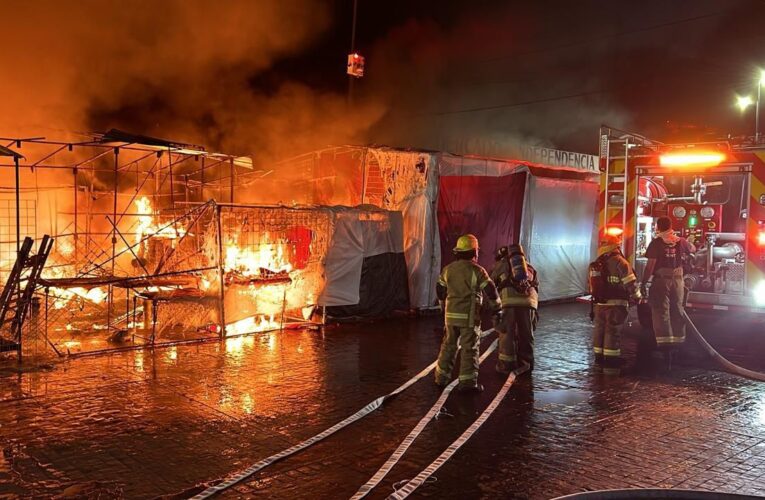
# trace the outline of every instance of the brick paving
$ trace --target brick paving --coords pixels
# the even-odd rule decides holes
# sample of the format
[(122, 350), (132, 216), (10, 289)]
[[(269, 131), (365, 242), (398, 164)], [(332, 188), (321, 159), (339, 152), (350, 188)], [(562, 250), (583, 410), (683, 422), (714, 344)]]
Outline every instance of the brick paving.
[[(440, 338), (437, 317), (328, 328), (325, 332), (299, 331), (265, 334), (222, 342), (72, 360), (47, 371), (4, 376), (0, 380), (0, 497), (49, 497), (63, 492), (89, 497), (172, 498), (187, 496), (200, 487), (319, 432), (402, 383), (434, 359)], [(538, 336), (538, 363), (534, 375), (519, 380), (483, 428), (436, 474), (436, 480), (418, 489), (417, 496), (445, 498), (547, 498), (586, 490), (633, 487), (679, 487), (765, 495), (765, 390), (761, 384), (702, 369), (707, 361), (693, 354), (670, 372), (638, 350), (637, 327), (626, 343), (629, 359), (642, 358), (639, 367), (628, 366), (620, 377), (603, 375), (590, 368), (589, 322), (585, 305), (571, 304), (544, 307)], [(371, 415), (309, 449), (268, 468), (221, 496), (228, 498), (347, 498), (373, 474), (439, 395), (428, 377)], [(487, 405), (504, 380), (493, 373), (494, 354), (480, 369), (486, 392), (476, 397), (452, 394), (445, 407), (449, 415), (432, 422), (370, 498), (386, 497), (396, 482), (415, 476), (463, 431)], [(723, 337), (719, 323), (700, 321), (727, 354), (751, 368), (763, 368), (765, 345), (762, 325), (745, 325)]]

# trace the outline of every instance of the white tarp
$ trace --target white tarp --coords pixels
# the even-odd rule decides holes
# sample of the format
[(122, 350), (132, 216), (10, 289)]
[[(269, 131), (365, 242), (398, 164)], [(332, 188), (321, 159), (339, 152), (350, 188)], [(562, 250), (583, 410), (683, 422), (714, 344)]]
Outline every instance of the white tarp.
[(587, 268), (591, 258), (591, 244), (597, 197), (599, 188), (596, 183), (577, 180), (547, 178), (531, 175), (529, 181), (524, 209), (522, 240), (531, 262), (539, 272), (540, 282), (540, 301), (573, 297), (587, 293)]
[(439, 274), (440, 250), (436, 214), (438, 182), (437, 156), (431, 153), (400, 151), (389, 148), (369, 148), (368, 152), (379, 164), (386, 190), (383, 200), (383, 208), (400, 211), (403, 215), (404, 249), (408, 275), (410, 306), (417, 309), (430, 307), (436, 303), (435, 284)]
[[(582, 180), (583, 172), (577, 169), (553, 168), (521, 162), (465, 157), (443, 154), (439, 158), (439, 175), (444, 176), (502, 176), (525, 171), (529, 172), (524, 202), (520, 235), (520, 241), (526, 249), (529, 260), (539, 272), (540, 282), (540, 300), (553, 300), (573, 297), (587, 293), (586, 270), (592, 256), (591, 248), (597, 196), (599, 188), (594, 175), (589, 176), (589, 180)], [(573, 179), (557, 178), (558, 170), (568, 170), (576, 173), (580, 178)], [(440, 268), (440, 252), (437, 263)]]
[(360, 299), (359, 292), (363, 262), (365, 257), (370, 257), (386, 253), (403, 253), (403, 221), (401, 213), (382, 210), (352, 209), (339, 207), (327, 208), (333, 212), (333, 232), (325, 262), (325, 285), (317, 303), (322, 306), (342, 306), (358, 304)]

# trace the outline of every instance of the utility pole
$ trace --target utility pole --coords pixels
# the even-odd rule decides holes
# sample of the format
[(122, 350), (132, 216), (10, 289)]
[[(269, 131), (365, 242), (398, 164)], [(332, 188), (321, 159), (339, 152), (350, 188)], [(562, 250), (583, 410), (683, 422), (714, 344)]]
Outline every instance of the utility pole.
[[(350, 53), (355, 53), (356, 22), (357, 20), (357, 0), (353, 0), (352, 28), (351, 38)], [(353, 103), (353, 93), (354, 83), (355, 77), (349, 74), (348, 77), (348, 92), (347, 101), (349, 108)]]

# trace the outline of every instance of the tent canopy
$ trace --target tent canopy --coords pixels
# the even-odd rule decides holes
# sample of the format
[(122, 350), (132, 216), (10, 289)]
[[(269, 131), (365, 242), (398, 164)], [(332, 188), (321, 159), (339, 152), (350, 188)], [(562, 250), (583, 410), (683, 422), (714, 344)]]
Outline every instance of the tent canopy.
[(366, 207), (349, 208), (331, 207), (334, 219), (332, 236), (324, 267), (326, 282), (318, 303), (329, 308), (329, 313), (336, 317), (380, 316), (397, 309), (408, 309), (407, 277), (403, 245), (403, 219), (401, 213)]
[(5, 156), (12, 157), (17, 159), (21, 159), (25, 157), (24, 156), (4, 146), (0, 145), (0, 156)]
[[(493, 254), (500, 246), (519, 242), (526, 248), (527, 258), (538, 271), (540, 280), (540, 300), (552, 300), (574, 297), (586, 293), (586, 271), (592, 255), (592, 239), (598, 190), (598, 174), (572, 168), (551, 167), (520, 161), (510, 161), (442, 155), (439, 160), (439, 228), (444, 261), (450, 258), (447, 253), (460, 233), (471, 232), (478, 237), (482, 247), (478, 261), (490, 270), (494, 263)], [(456, 221), (454, 215), (446, 216), (449, 203), (458, 207), (451, 212), (462, 210), (463, 214), (478, 212), (483, 215)]]

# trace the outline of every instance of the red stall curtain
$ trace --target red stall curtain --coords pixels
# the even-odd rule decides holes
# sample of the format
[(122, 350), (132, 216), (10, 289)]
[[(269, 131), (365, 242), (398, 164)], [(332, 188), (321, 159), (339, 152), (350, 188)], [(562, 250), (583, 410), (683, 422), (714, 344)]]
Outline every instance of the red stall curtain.
[(519, 240), (527, 172), (497, 177), (483, 176), (444, 176), (439, 179), (438, 212), (438, 221), (442, 254), (442, 267), (454, 260), (452, 251), (459, 236), (466, 233), (473, 233), (480, 241), (479, 263), (490, 271), (494, 263), (494, 252), (500, 247)]

